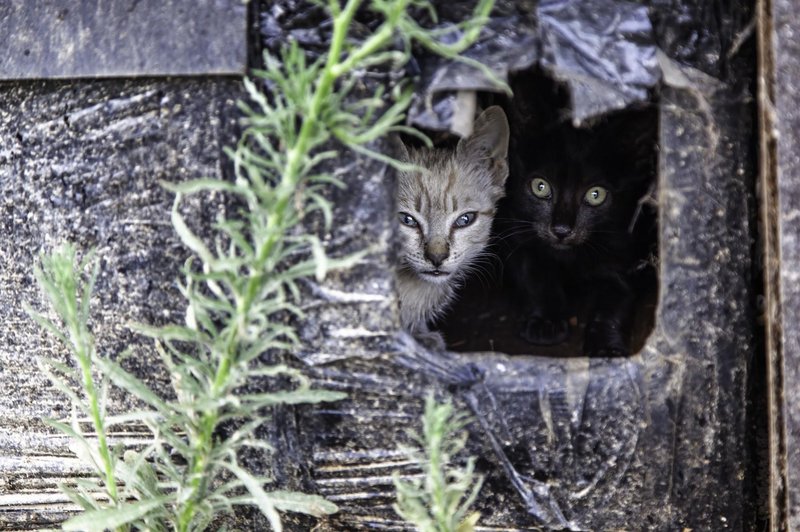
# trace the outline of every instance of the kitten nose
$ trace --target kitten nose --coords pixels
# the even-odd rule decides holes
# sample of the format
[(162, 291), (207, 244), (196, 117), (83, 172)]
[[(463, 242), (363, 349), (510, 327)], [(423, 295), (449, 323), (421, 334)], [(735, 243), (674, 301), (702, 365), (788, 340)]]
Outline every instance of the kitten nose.
[(433, 264), (434, 267), (439, 267), (449, 255), (449, 247), (446, 241), (442, 239), (435, 238), (426, 244), (424, 254), (426, 259)]
[(552, 233), (559, 239), (564, 239), (572, 233), (572, 229), (569, 225), (563, 224), (557, 224), (552, 227)]

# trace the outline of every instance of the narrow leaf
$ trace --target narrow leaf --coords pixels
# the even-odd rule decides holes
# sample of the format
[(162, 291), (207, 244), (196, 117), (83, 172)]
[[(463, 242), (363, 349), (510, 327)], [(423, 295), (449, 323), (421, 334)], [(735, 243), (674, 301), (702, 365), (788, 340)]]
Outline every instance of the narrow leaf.
[(270, 492), (268, 494), (276, 508), (281, 511), (287, 511), (321, 517), (338, 512), (338, 506), (320, 496), (295, 492), (278, 490)]
[(147, 403), (155, 408), (164, 415), (168, 415), (171, 412), (169, 406), (139, 379), (123, 369), (119, 364), (104, 358), (98, 358), (96, 362), (99, 368), (118, 386), (131, 393), (137, 398)]
[(173, 204), (171, 219), (174, 228), (183, 243), (189, 248), (197, 254), (204, 263), (209, 264), (213, 263), (215, 259), (203, 242), (189, 228), (186, 224), (178, 209), (183, 195), (177, 194)]
[(263, 489), (259, 481), (249, 473), (234, 464), (227, 463), (223, 465), (232, 472), (244, 485), (252, 497), (251, 503), (257, 506), (262, 513), (266, 516), (275, 532), (282, 532), (282, 524), (278, 513), (269, 495)]
[(114, 529), (131, 523), (146, 516), (150, 512), (160, 508), (168, 501), (170, 497), (159, 497), (159, 498), (142, 501), (99, 510), (88, 511), (70, 519), (62, 525), (63, 530), (72, 531), (102, 532), (108, 529)]

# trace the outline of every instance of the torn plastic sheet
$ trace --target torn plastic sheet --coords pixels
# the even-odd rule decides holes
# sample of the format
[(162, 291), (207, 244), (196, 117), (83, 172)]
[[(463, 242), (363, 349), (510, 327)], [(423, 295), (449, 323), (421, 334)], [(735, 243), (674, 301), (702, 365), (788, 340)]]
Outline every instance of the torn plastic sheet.
[[(421, 89), (409, 112), (410, 121), (413, 125), (433, 130), (452, 130), (457, 100), (456, 93), (464, 90), (500, 91), (500, 87), (481, 70), (463, 62), (450, 60), (436, 56), (418, 54), (415, 59), (422, 66)], [(463, 54), (489, 67), (500, 80), (507, 80), (510, 72), (531, 67), (538, 60), (538, 35), (528, 22), (524, 24), (519, 16), (505, 16), (491, 19), (484, 28), (478, 41)]]
[[(660, 79), (653, 28), (645, 5), (623, 0), (543, 0), (539, 3), (528, 0), (498, 0), (480, 39), (462, 54), (485, 65), (501, 80), (507, 80), (510, 73), (539, 65), (568, 86), (571, 93), (571, 117), (578, 125), (606, 113), (648, 100), (649, 91)], [(487, 91), (502, 92), (502, 88), (479, 69), (463, 62), (442, 58), (418, 47), (405, 72), (393, 73), (406, 78), (418, 77), (418, 96), (409, 111), (409, 124), (431, 130), (452, 131), (458, 91)], [(330, 37), (331, 23), (323, 8), (296, 0), (271, 2), (262, 15), (261, 28), (264, 46), (276, 55), (283, 44), (291, 40), (298, 42), (312, 58), (324, 52)], [(470, 16), (473, 2), (453, 3), (437, 0), (433, 4), (440, 16), (437, 25), (441, 28), (453, 27)], [(352, 39), (357, 42), (378, 22), (372, 12), (361, 11), (352, 32)], [(455, 30), (448, 37), (454, 41), (460, 36)]]
[[(507, 80), (510, 73), (539, 65), (559, 80), (566, 83), (571, 93), (571, 118), (578, 125), (603, 114), (648, 100), (649, 91), (660, 79), (655, 43), (647, 7), (631, 2), (616, 0), (600, 0), (589, 2), (578, 0), (544, 0), (537, 5), (523, 1), (504, 2), (500, 0), (480, 38), (464, 55), (489, 67), (499, 79)], [(421, 65), (420, 95), (408, 114), (413, 125), (434, 130), (451, 130), (455, 101), (454, 91), (473, 90), (496, 91), (502, 90), (478, 69), (467, 64), (419, 53), (415, 60)], [(447, 11), (444, 2), (439, 2), (440, 11)]]
[(538, 9), (543, 46), (542, 66), (553, 73), (556, 78), (567, 83), (571, 93), (573, 122), (580, 123), (599, 115), (647, 100), (649, 90), (658, 82), (660, 77), (651, 23), (648, 17), (647, 6), (615, 0), (597, 0), (590, 2), (579, 0), (544, 0)]

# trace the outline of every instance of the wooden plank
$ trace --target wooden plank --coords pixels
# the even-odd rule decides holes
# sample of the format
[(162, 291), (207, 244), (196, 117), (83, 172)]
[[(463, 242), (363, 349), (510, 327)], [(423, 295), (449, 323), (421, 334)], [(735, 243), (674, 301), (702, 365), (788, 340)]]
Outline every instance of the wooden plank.
[[(417, 429), (424, 398), (431, 390), (473, 412), (468, 453), (476, 455), (488, 481), (477, 504), (485, 530), (576, 529), (742, 529), (746, 521), (746, 384), (754, 341), (750, 191), (754, 180), (747, 70), (738, 82), (725, 83), (687, 68), (684, 86), (666, 88), (661, 104), (661, 286), (656, 329), (640, 355), (618, 360), (565, 359), (484, 353), (456, 354), (423, 352), (398, 330), (392, 279), (394, 246), (391, 172), (380, 163), (348, 155), (334, 161), (349, 189), (329, 192), (335, 206), (333, 232), (325, 238), (329, 253), (339, 257), (369, 247), (371, 252), (355, 270), (333, 273), (324, 285), (305, 283), (302, 358), (316, 386), (348, 391), (348, 399), (338, 403), (275, 409), (274, 423), (263, 430), (278, 454), (271, 471), (278, 485), (321, 493), (340, 504), (341, 513), (321, 523), (318, 530), (403, 529), (392, 509), (391, 473), (418, 474), (397, 450), (408, 429)], [(41, 416), (69, 417), (65, 404), (35, 368), (37, 355), (66, 356), (21, 313), (21, 301), (43, 304), (32, 280), (31, 264), (38, 251), (63, 238), (78, 239), (82, 247), (96, 246), (103, 261), (94, 324), (101, 346), (114, 353), (137, 341), (123, 328), (126, 321), (181, 321), (181, 307), (173, 282), (186, 251), (178, 245), (168, 221), (170, 197), (157, 186), (157, 180), (222, 175), (220, 148), (227, 130), (224, 111), (236, 87), (225, 83), (181, 81), (163, 83), (117, 81), (100, 83), (26, 83), (4, 86), (0, 107), (0, 182), (6, 210), (0, 242), (3, 329), (0, 333), (0, 382), (6, 393), (0, 400), (0, 528), (42, 528), (71, 510), (53, 488), (58, 480), (81, 474), (63, 440), (42, 426)], [(128, 361), (159, 390), (166, 384), (144, 348)], [(198, 221), (212, 219), (217, 205), (198, 202), (189, 206)], [(309, 530), (312, 526), (289, 515), (288, 530)], [(119, 434), (116, 440), (133, 445), (140, 433)], [(321, 220), (311, 218), (308, 228), (322, 233)]]
[(762, 111), (764, 143), (762, 149), (768, 165), (763, 168), (764, 201), (768, 202), (765, 225), (772, 237), (767, 243), (767, 274), (772, 282), (767, 285), (769, 329), (769, 351), (771, 418), (771, 509), (773, 530), (800, 530), (800, 326), (800, 187), (800, 160), (797, 155), (800, 144), (800, 110), (797, 104), (797, 92), (800, 85), (800, 42), (796, 30), (796, 18), (800, 3), (796, 0), (761, 1), (762, 61)]
[(215, 74), (244, 74), (247, 58), (246, 32), (247, 4), (237, 0), (220, 0), (193, 2), (182, 0), (126, 0), (122, 1), (84, 0), (77, 2), (54, 2), (47, 0), (13, 0), (0, 3), (0, 79), (108, 77)]
[[(301, 327), (309, 370), (317, 386), (346, 391), (349, 399), (337, 404), (306, 407), (286, 416), (292, 426), (277, 421), (271, 441), (279, 453), (312, 477), (314, 490), (337, 502), (342, 512), (324, 522), (322, 530), (402, 529), (392, 509), (391, 474), (412, 475), (418, 472), (395, 453), (409, 430), (418, 430), (423, 399), (431, 390), (473, 412), (469, 451), (476, 455), (488, 480), (477, 503), (482, 526), (505, 530), (530, 527), (588, 529), (742, 529), (749, 520), (747, 402), (745, 395), (752, 353), (756, 349), (752, 259), (752, 188), (755, 177), (751, 99), (745, 82), (726, 83), (689, 68), (683, 70), (685, 87), (665, 87), (660, 108), (661, 283), (656, 329), (640, 354), (625, 360), (566, 359), (482, 353), (456, 354), (428, 353), (397, 335), (392, 340), (391, 293), (381, 292), (391, 281), (391, 249), (379, 249), (359, 271), (340, 273), (309, 294), (303, 305), (310, 310)], [(337, 201), (329, 252), (343, 255), (355, 241), (385, 241), (391, 217), (383, 190), (372, 202), (361, 202), (362, 193)], [(362, 191), (378, 172), (342, 172), (348, 185)]]
[[(87, 473), (76, 461), (65, 439), (43, 424), (44, 416), (69, 421), (71, 413), (67, 400), (52, 387), (37, 367), (37, 358), (44, 355), (68, 362), (68, 354), (27, 317), (22, 307), (24, 301), (41, 310), (46, 305), (31, 273), (35, 259), (44, 251), (65, 240), (74, 241), (82, 252), (94, 248), (103, 265), (92, 306), (93, 326), (101, 352), (117, 355), (130, 346), (137, 354), (127, 362), (158, 390), (166, 390), (166, 376), (151, 369), (157, 366), (147, 341), (130, 333), (128, 322), (158, 323), (180, 320), (183, 312), (175, 281), (186, 251), (175, 236), (169, 217), (173, 197), (158, 182), (222, 176), (223, 146), (235, 143), (234, 99), (240, 96), (240, 82), (190, 79), (173, 81), (27, 82), (6, 84), (0, 87), (0, 192), (4, 213), (0, 221), (0, 317), (5, 325), (0, 330), (0, 476), (0, 529), (48, 527), (62, 518), (69, 509), (56, 484)], [(213, 218), (218, 206), (189, 201), (187, 215), (194, 220)], [(112, 440), (127, 445), (140, 445), (142, 433), (135, 428), (110, 435)], [(132, 408), (126, 401), (117, 400), (114, 407), (121, 410)]]

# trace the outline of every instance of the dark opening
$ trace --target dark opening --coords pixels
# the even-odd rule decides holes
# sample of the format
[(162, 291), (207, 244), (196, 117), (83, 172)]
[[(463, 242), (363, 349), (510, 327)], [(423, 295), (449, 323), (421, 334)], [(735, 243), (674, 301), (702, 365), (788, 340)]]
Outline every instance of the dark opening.
[[(588, 322), (617, 304), (624, 305), (628, 296), (602, 286), (608, 277), (622, 277), (632, 299), (626, 343), (631, 354), (640, 350), (653, 328), (658, 295), (657, 214), (656, 188), (658, 163), (658, 110), (655, 104), (620, 111), (580, 128), (574, 128), (568, 117), (569, 97), (564, 87), (538, 70), (517, 74), (510, 80), (515, 97), (499, 102), (497, 96), (482, 95), (484, 106), (500, 103), (506, 111), (511, 129), (509, 156), (511, 176), (494, 224), (492, 243), (486, 258), (468, 278), (448, 313), (433, 326), (443, 332), (450, 351), (497, 351), (512, 354), (531, 354), (551, 356), (580, 356), (588, 352), (583, 346)], [(617, 187), (625, 180), (626, 194), (608, 193), (615, 200), (603, 216), (625, 216), (629, 230), (612, 236), (586, 222), (583, 227), (589, 234), (582, 246), (586, 253), (556, 253), (560, 258), (553, 260), (538, 244), (528, 247), (525, 235), (537, 240), (531, 220), (522, 218), (512, 205), (528, 190), (520, 187), (522, 181), (538, 174), (559, 188), (558, 176), (591, 173), (584, 185), (606, 179)], [(566, 334), (554, 332), (549, 346), (535, 336), (539, 322), (531, 322), (532, 308), (561, 305), (551, 294), (534, 296), (519, 287), (519, 277), (528, 278), (534, 283), (563, 284)], [(530, 263), (521, 276), (518, 262), (526, 252)], [(607, 258), (616, 254), (621, 255), (615, 266), (608, 267)], [(610, 237), (625, 243), (616, 250)], [(599, 211), (583, 206), (593, 217)], [(553, 201), (551, 219), (559, 207)], [(581, 225), (576, 221), (565, 223), (566, 227)], [(579, 198), (583, 191), (574, 192), (571, 196)]]

